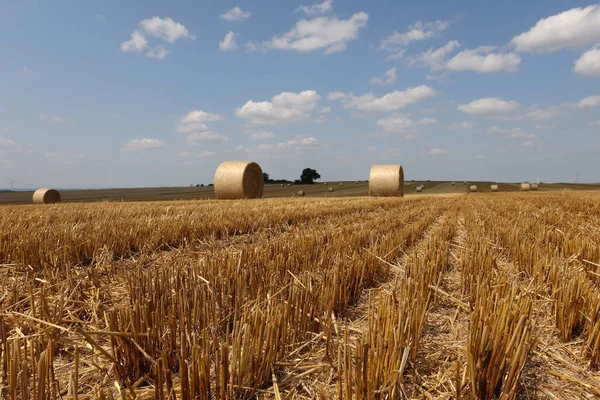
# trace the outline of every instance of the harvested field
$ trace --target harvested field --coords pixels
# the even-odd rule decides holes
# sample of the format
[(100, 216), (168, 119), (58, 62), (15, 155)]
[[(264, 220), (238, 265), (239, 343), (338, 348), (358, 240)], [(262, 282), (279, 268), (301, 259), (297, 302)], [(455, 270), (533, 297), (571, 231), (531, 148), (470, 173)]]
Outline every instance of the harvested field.
[(466, 194), (467, 186), (455, 185), (463, 194), (416, 195), (403, 198), (297, 198), (230, 201), (181, 201), (0, 206), (0, 397), (18, 399), (213, 399), (328, 399), (443, 398), (519, 399), (598, 398), (600, 390), (600, 193), (591, 191), (503, 192)]

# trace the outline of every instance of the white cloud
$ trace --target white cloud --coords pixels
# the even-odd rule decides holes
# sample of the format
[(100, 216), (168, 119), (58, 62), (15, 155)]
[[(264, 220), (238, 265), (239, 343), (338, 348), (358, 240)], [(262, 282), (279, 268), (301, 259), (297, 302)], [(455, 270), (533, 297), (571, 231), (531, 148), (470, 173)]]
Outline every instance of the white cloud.
[(581, 100), (577, 103), (576, 108), (582, 109), (600, 106), (600, 95), (595, 95), (597, 96), (590, 96)]
[(276, 135), (272, 132), (266, 131), (258, 131), (260, 132), (255, 132), (250, 135), (250, 139), (255, 140), (267, 140), (274, 139)]
[(330, 113), (331, 111), (331, 107), (325, 106), (324, 107), (320, 107), (318, 111), (320, 113)]
[(196, 123), (202, 123), (219, 121), (225, 119), (225, 116), (217, 114), (211, 113), (201, 110), (194, 110), (190, 112), (179, 121), (183, 124)]
[(0, 138), (0, 150), (9, 150), (16, 149), (17, 147), (16, 143), (10, 139)]
[(266, 125), (288, 123), (295, 122), (309, 118), (312, 112), (316, 107), (321, 97), (315, 90), (307, 90), (299, 93), (283, 92), (273, 97), (270, 102), (268, 101), (257, 102), (250, 100), (241, 107), (236, 109), (236, 116), (248, 120), (249, 124), (260, 125)]
[(120, 50), (123, 52), (141, 52), (147, 47), (148, 43), (143, 34), (136, 30), (131, 35), (131, 39), (120, 44)]
[(442, 149), (434, 148), (425, 154), (432, 155), (438, 155), (447, 154), (450, 152), (447, 150)]
[(396, 59), (402, 57), (406, 49), (404, 48), (412, 42), (420, 41), (438, 36), (449, 27), (450, 23), (447, 21), (443, 21), (423, 22), (419, 21), (409, 26), (407, 32), (401, 33), (395, 31), (389, 36), (381, 41), (379, 48), (392, 53), (389, 59)]
[(312, 15), (323, 14), (333, 11), (332, 0), (326, 0), (322, 3), (316, 4), (309, 6), (302, 5), (295, 10), (295, 12), (303, 12), (308, 15)]
[(519, 128), (505, 129), (507, 128), (501, 128), (497, 126), (490, 126), (486, 131), (486, 133), (491, 135), (500, 134), (504, 134), (505, 138), (512, 139), (532, 139), (536, 137), (536, 135), (523, 131)]
[(199, 153), (198, 152), (198, 157), (208, 157), (216, 155), (216, 153), (214, 152), (207, 151), (203, 151)]
[(528, 31), (524, 32), (513, 38), (511, 42), (518, 51), (529, 52), (551, 52), (563, 49), (572, 49), (577, 48), (594, 43), (600, 42), (600, 4), (584, 7), (577, 7), (549, 17), (541, 19)]
[(219, 47), (221, 51), (229, 51), (233, 50), (237, 48), (237, 44), (235, 39), (236, 35), (233, 31), (229, 31), (225, 36), (223, 40), (219, 42)]
[(202, 143), (217, 144), (221, 144), (225, 143), (229, 141), (229, 137), (218, 133), (208, 131), (206, 132), (196, 132), (189, 135), (188, 134), (187, 141), (190, 144), (198, 144)]
[(456, 122), (448, 125), (447, 128), (450, 130), (455, 130), (470, 129), (474, 128), (475, 124), (471, 122), (462, 122), (458, 123)]
[(154, 48), (147, 51), (146, 54), (147, 57), (161, 60), (165, 58), (169, 53), (169, 51), (165, 49), (162, 45), (159, 45)]
[(252, 42), (250, 41), (248, 41), (245, 45), (246, 51), (251, 52), (257, 51), (258, 50), (258, 46)]
[(484, 46), (476, 49), (461, 51), (447, 62), (446, 68), (450, 70), (459, 71), (474, 71), (479, 73), (508, 72), (514, 72), (518, 71), (521, 59), (516, 53), (492, 53), (493, 47)]
[(388, 85), (393, 83), (396, 82), (397, 78), (396, 68), (394, 67), (384, 73), (382, 77), (375, 77), (371, 78), (369, 82), (372, 84), (377, 85)]
[(192, 39), (196, 38), (186, 29), (188, 28), (170, 18), (164, 18), (155, 17), (142, 20), (140, 25), (146, 34), (152, 36), (157, 37), (170, 43), (173, 43), (179, 39), (185, 38)]
[(159, 149), (164, 147), (164, 142), (157, 139), (152, 139), (144, 138), (142, 139), (135, 139), (131, 140), (124, 146), (124, 150), (133, 151), (137, 150), (150, 149)]
[(324, 123), (328, 121), (327, 117), (324, 115), (318, 115), (314, 120), (315, 123), (320, 124)]
[(379, 120), (375, 124), (380, 127), (387, 132), (403, 133), (416, 129), (420, 126), (431, 125), (437, 123), (437, 119), (428, 118), (424, 118), (420, 120), (416, 121), (406, 116), (396, 114), (387, 117)]
[(299, 136), (289, 140), (285, 142), (281, 142), (276, 144), (262, 144), (257, 147), (257, 152), (276, 152), (285, 150), (299, 152), (317, 147), (319, 143), (318, 139), (313, 137), (305, 137)]
[(244, 150), (245, 147), (243, 145), (239, 145), (235, 147), (234, 150), (239, 151)]
[[(461, 45), (457, 40), (452, 40), (445, 45), (436, 49), (432, 48), (418, 55), (409, 58), (409, 65), (421, 65), (429, 67), (432, 70), (437, 71), (446, 69), (456, 71), (472, 71), (480, 73), (507, 72), (514, 72), (518, 71), (521, 60), (520, 56), (514, 53), (494, 53), (495, 47), (491, 46), (482, 46), (475, 49), (469, 49), (461, 51), (452, 58), (448, 59), (448, 55), (456, 48)], [(437, 77), (430, 77), (431, 81)]]
[(536, 137), (536, 135), (534, 134), (529, 133), (520, 131), (516, 131), (507, 135), (506, 138), (513, 139), (531, 139)]
[(583, 54), (575, 63), (574, 70), (575, 73), (585, 76), (596, 76), (600, 77), (600, 46), (596, 46)]
[(534, 145), (534, 141), (526, 141), (521, 143), (521, 146), (527, 147), (528, 146), (532, 146)]
[(358, 96), (351, 93), (333, 92), (328, 95), (328, 100), (333, 101), (340, 100), (345, 108), (358, 109), (364, 111), (377, 111), (381, 112), (398, 110), (407, 106), (413, 103), (419, 102), (438, 95), (438, 92), (428, 86), (422, 85), (417, 87), (409, 88), (404, 91), (396, 91), (386, 94), (381, 97), (377, 97), (371, 92)]
[(594, 127), (599, 127), (600, 129), (600, 120), (592, 122), (591, 122), (587, 125)]
[(458, 110), (466, 113), (475, 117), (490, 118), (494, 118), (506, 116), (518, 109), (520, 105), (515, 101), (507, 101), (497, 98), (481, 98), (470, 103), (461, 105), (458, 106)]
[(426, 75), (426, 79), (430, 81), (444, 82), (445, 81), (449, 78), (448, 77), (447, 73), (443, 72), (445, 73), (437, 74), (428, 74)]
[(250, 18), (251, 14), (250, 12), (246, 12), (242, 11), (240, 7), (236, 6), (220, 15), (220, 18), (227, 21), (241, 21)]
[(319, 17), (309, 20), (303, 19), (297, 22), (293, 29), (281, 35), (274, 36), (267, 44), (269, 47), (281, 50), (293, 50), (301, 52), (308, 52), (321, 49), (325, 49), (325, 55), (345, 50), (347, 42), (358, 38), (358, 34), (359, 30), (367, 25), (368, 17), (368, 13), (360, 12), (355, 14), (347, 20), (341, 20), (336, 17)]
[(479, 159), (483, 159), (487, 157), (484, 155), (476, 155), (475, 158)]
[(460, 46), (459, 42), (455, 40), (451, 40), (445, 45), (437, 49), (430, 48), (430, 49), (416, 56), (409, 58), (409, 65), (423, 65), (428, 67), (434, 70), (441, 70), (446, 68), (447, 60), (447, 55), (452, 52), (455, 48)]
[(216, 155), (216, 153), (214, 152), (207, 151), (203, 151), (197, 154), (194, 154), (190, 152), (182, 152), (178, 153), (178, 156), (183, 158), (202, 157), (207, 157)]

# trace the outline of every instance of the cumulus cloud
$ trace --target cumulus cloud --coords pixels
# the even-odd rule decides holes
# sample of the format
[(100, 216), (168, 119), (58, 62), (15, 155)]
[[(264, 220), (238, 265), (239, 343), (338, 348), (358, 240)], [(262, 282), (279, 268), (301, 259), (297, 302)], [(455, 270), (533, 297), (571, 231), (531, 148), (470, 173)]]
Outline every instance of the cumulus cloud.
[(160, 140), (156, 139), (142, 138), (144, 139), (132, 139), (124, 146), (124, 150), (131, 151), (141, 150), (148, 149), (159, 149), (164, 147), (164, 142)]
[(282, 50), (292, 50), (300, 52), (308, 52), (323, 49), (325, 49), (324, 54), (330, 54), (335, 52), (344, 51), (348, 42), (358, 38), (359, 30), (367, 25), (368, 18), (368, 14), (364, 12), (360, 12), (355, 14), (347, 20), (341, 20), (334, 16), (330, 17), (319, 17), (309, 20), (303, 19), (297, 22), (291, 30), (283, 34), (274, 36), (266, 45), (271, 48)]
[(436, 148), (434, 148), (432, 149), (425, 154), (430, 155), (440, 155), (447, 154), (450, 152), (447, 150)]
[(191, 134), (187, 136), (187, 142), (190, 144), (221, 144), (225, 143), (229, 141), (229, 137), (215, 132), (205, 131), (207, 132), (196, 132)]
[(225, 116), (217, 114), (211, 113), (201, 110), (193, 110), (179, 120), (176, 129), (177, 133), (190, 133), (197, 132), (208, 131), (209, 129), (206, 123), (218, 121), (223, 120)]
[(541, 19), (529, 30), (518, 35), (512, 39), (511, 43), (518, 51), (527, 52), (551, 52), (566, 49), (574, 49), (587, 45), (600, 42), (600, 4), (584, 7), (577, 7), (549, 17)]
[(162, 45), (159, 45), (154, 48), (150, 49), (146, 52), (146, 56), (150, 58), (153, 58), (161, 60), (165, 58), (169, 53), (169, 51), (165, 49)]
[(438, 92), (428, 86), (423, 85), (407, 89), (404, 91), (394, 91), (379, 97), (370, 92), (356, 97), (353, 93), (333, 92), (328, 95), (328, 100), (333, 101), (340, 100), (345, 108), (354, 109), (358, 109), (364, 111), (372, 111), (376, 112), (393, 111), (398, 110), (414, 103), (419, 102), (438, 95)]
[(315, 4), (310, 6), (302, 5), (295, 10), (295, 12), (302, 12), (308, 15), (312, 15), (325, 14), (334, 10), (332, 6), (333, 0), (325, 0), (323, 3)]
[(447, 29), (450, 25), (449, 21), (441, 21), (423, 22), (419, 21), (409, 26), (407, 31), (402, 33), (395, 31), (389, 36), (380, 42), (379, 49), (391, 53), (388, 59), (397, 59), (403, 57), (407, 46), (411, 43), (439, 36), (443, 31)]
[(448, 125), (447, 128), (450, 130), (457, 130), (470, 129), (474, 128), (475, 124), (471, 122), (456, 122)]
[(254, 132), (250, 135), (250, 139), (259, 141), (260, 140), (270, 140), (275, 138), (275, 134), (273, 132), (267, 131), (260, 131), (258, 132)]
[(580, 75), (585, 76), (593, 76), (600, 77), (600, 45), (599, 45), (584, 53), (582, 55), (575, 63), (574, 72)]
[(594, 127), (600, 127), (600, 120), (592, 122), (591, 122), (587, 125)]
[(526, 132), (517, 127), (518, 128), (501, 128), (497, 126), (490, 126), (486, 131), (487, 134), (494, 135), (499, 134), (503, 134), (505, 138), (512, 139), (532, 139), (536, 137), (536, 135), (531, 133)]
[(273, 152), (284, 151), (301, 152), (305, 150), (309, 150), (318, 147), (319, 143), (318, 139), (314, 137), (308, 137), (298, 136), (287, 141), (274, 144), (262, 144), (257, 147), (257, 152)]
[(458, 106), (458, 110), (473, 116), (476, 117), (489, 118), (506, 116), (519, 108), (520, 104), (515, 101), (507, 101), (497, 98), (481, 98), (470, 103), (461, 105)]
[(221, 51), (229, 51), (233, 50), (237, 48), (237, 44), (235, 39), (236, 35), (233, 31), (229, 31), (225, 36), (223, 40), (219, 42), (219, 47)]
[[(141, 29), (135, 30), (131, 35), (130, 40), (122, 42), (119, 49), (123, 52), (135, 52), (140, 53), (148, 47), (148, 43), (146, 36), (156, 37), (172, 44), (179, 39), (185, 38), (192, 39), (196, 39), (183, 25), (170, 18), (166, 18), (152, 17), (141, 21), (139, 25)], [(145, 53), (146, 57), (163, 60), (169, 53), (163, 46), (159, 45), (149, 50)]]
[(322, 97), (315, 90), (307, 90), (299, 93), (283, 92), (275, 96), (269, 101), (257, 102), (250, 100), (241, 107), (236, 109), (236, 116), (247, 120), (250, 124), (257, 125), (265, 125), (280, 124), (296, 122), (309, 118)]
[(371, 78), (369, 82), (372, 84), (377, 85), (387, 85), (392, 84), (397, 81), (397, 77), (396, 68), (394, 67), (384, 73), (382, 77), (375, 77)]
[(173, 43), (179, 39), (187, 38), (190, 39), (196, 38), (189, 32), (185, 26), (169, 18), (152, 17), (141, 21), (139, 25), (147, 35), (159, 38), (168, 42)]
[(421, 126), (431, 125), (437, 123), (437, 119), (428, 118), (424, 118), (416, 121), (407, 116), (397, 115), (399, 114), (395, 114), (379, 120), (375, 124), (387, 132), (402, 133), (411, 131), (416, 129)]
[(236, 6), (224, 12), (224, 13), (220, 15), (220, 18), (227, 21), (241, 21), (250, 18), (251, 14), (250, 12), (243, 12), (239, 6)]
[(463, 71), (472, 71), (480, 73), (507, 72), (514, 72), (518, 71), (521, 60), (520, 56), (514, 53), (507, 53), (493, 52), (496, 48), (492, 46), (482, 46), (475, 49), (469, 49), (461, 51), (451, 58), (448, 55), (461, 45), (458, 41), (452, 40), (445, 45), (436, 49), (432, 48), (418, 55), (409, 58), (409, 65), (413, 66), (418, 65), (426, 66), (434, 71), (444, 70)]

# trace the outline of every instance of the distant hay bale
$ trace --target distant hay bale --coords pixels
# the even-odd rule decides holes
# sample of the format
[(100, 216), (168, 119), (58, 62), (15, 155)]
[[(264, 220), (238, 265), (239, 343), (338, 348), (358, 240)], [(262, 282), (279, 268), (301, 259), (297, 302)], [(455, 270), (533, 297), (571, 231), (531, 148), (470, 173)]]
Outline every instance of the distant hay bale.
[(477, 192), (477, 186), (475, 185), (470, 185), (469, 189), (471, 193), (472, 192)]
[(372, 196), (398, 196), (402, 197), (404, 194), (404, 175), (402, 166), (398, 164), (384, 164), (380, 165), (374, 165), (371, 167), (369, 179), (369, 194)]
[(334, 190), (334, 188), (333, 187), (329, 187), (328, 191), (331, 192), (335, 191)]
[(305, 191), (301, 190), (300, 189), (297, 193), (297, 197), (298, 196), (302, 197), (305, 196)]
[(33, 204), (52, 204), (61, 202), (61, 194), (57, 190), (48, 188), (42, 188), (35, 191), (33, 195)]
[(264, 186), (264, 181), (262, 169), (257, 163), (248, 161), (224, 161), (217, 169), (215, 173), (214, 184), (216, 197), (219, 199), (233, 199), (262, 198)]
[(359, 181), (355, 181), (355, 184), (359, 184)]
[(288, 183), (287, 186), (287, 187), (291, 187), (292, 185)]
[(463, 185), (467, 185), (467, 182), (465, 181), (464, 180)]
[(522, 184), (521, 182), (520, 189), (522, 191), (530, 191), (531, 189), (531, 185), (527, 182), (523, 182)]
[(417, 186), (416, 189), (417, 192), (422, 192), (423, 188), (422, 186)]
[(491, 187), (490, 188), (491, 192), (498, 192), (499, 188), (497, 184), (493, 184), (489, 186)]
[(455, 186), (455, 182), (452, 182), (451, 185), (454, 186)]
[(327, 185), (329, 183), (327, 182), (323, 182), (323, 185)]
[(280, 187), (284, 187), (284, 184), (280, 184)]
[(533, 191), (537, 191), (538, 189), (538, 184), (531, 184), (530, 187), (531, 185), (531, 190)]
[(343, 186), (343, 183), (341, 182), (340, 181), (339, 186)]
[(411, 185), (411, 183), (410, 182), (406, 182), (405, 185), (406, 187), (410, 187)]

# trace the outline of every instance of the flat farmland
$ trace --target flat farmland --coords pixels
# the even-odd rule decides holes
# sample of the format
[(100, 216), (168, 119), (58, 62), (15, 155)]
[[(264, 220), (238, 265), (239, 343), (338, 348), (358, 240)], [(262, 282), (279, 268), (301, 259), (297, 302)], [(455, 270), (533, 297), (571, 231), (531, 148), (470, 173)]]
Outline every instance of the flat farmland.
[[(210, 186), (202, 187), (176, 187), (142, 188), (98, 189), (78, 189), (60, 190), (63, 202), (79, 202), (122, 201), (130, 202), (141, 201), (201, 200), (215, 199), (214, 188)], [(345, 197), (368, 196), (368, 181), (356, 181), (336, 181), (325, 184), (322, 182), (309, 185), (291, 184), (291, 186), (276, 184), (265, 184), (264, 198), (297, 197), (298, 191), (303, 190), (306, 197)], [(489, 192), (491, 184), (496, 182), (470, 182), (466, 185), (462, 182), (455, 182), (454, 186), (451, 181), (406, 181), (405, 195), (417, 194), (416, 187), (420, 185), (424, 186), (423, 194), (467, 193), (470, 184), (478, 185), (478, 192)], [(33, 191), (0, 192), (0, 204), (28, 204), (32, 202)], [(539, 191), (572, 190), (600, 190), (600, 184), (583, 184), (553, 183), (551, 184), (540, 184)], [(498, 183), (500, 192), (511, 192), (520, 191), (520, 183)], [(329, 188), (333, 188), (333, 192), (329, 192)]]
[[(600, 193), (595, 191), (553, 190), (543, 186), (539, 192), (513, 192), (467, 194), (463, 183), (424, 182), (425, 192), (439, 195), (412, 195), (417, 183), (412, 182), (404, 198), (366, 198), (366, 182), (310, 186), (306, 198), (290, 198), (290, 193), (307, 187), (267, 187), (268, 199), (237, 201), (88, 202), (40, 206), (26, 205), (0, 205), (0, 397), (19, 399), (315, 399), (459, 398), (516, 399), (599, 398), (600, 391)], [(327, 187), (334, 187), (333, 198), (325, 198)]]

